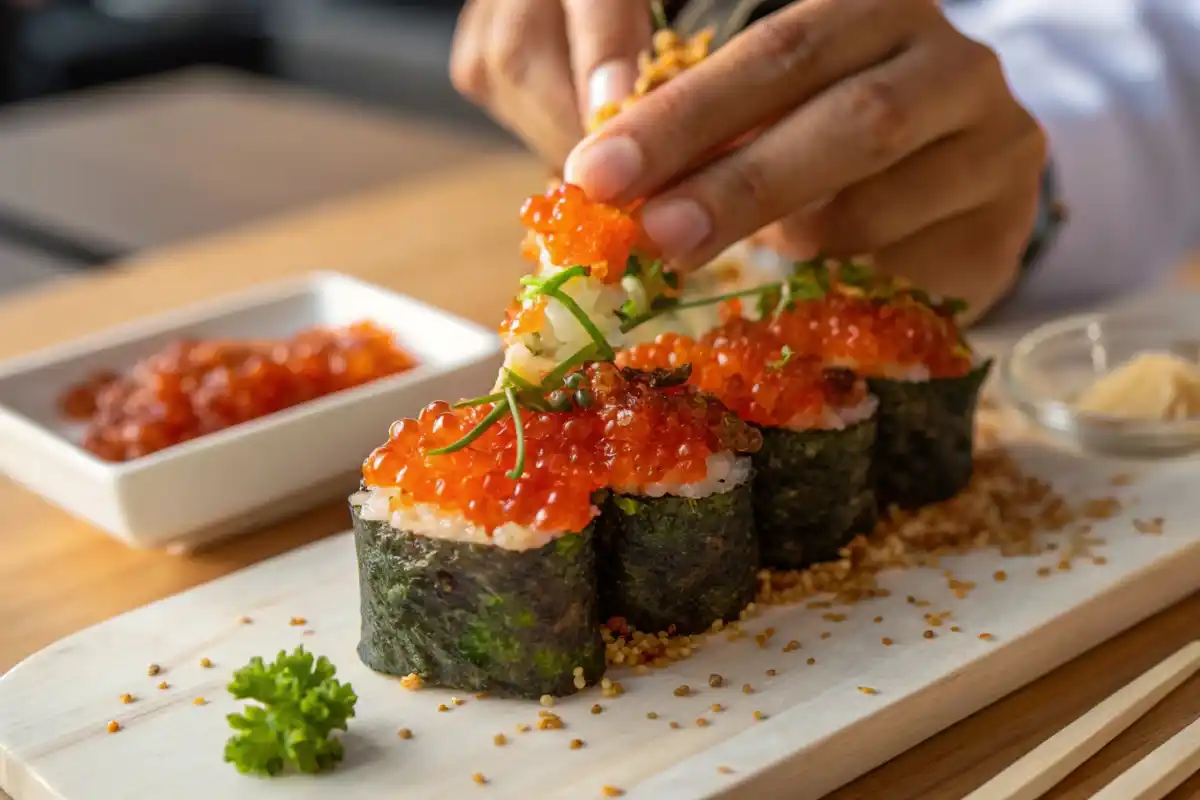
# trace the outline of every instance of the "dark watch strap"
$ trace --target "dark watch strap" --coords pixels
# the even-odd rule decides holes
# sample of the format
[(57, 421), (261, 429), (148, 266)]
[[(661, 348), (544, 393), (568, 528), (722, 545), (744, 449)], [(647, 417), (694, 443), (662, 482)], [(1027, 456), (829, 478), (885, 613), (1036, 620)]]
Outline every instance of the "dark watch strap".
[(1068, 212), (1060, 194), (1053, 162), (1049, 159), (1043, 171), (1037, 216), (1027, 245), (1021, 259), (1021, 272), (1023, 276), (1033, 270), (1050, 249), (1068, 218)]

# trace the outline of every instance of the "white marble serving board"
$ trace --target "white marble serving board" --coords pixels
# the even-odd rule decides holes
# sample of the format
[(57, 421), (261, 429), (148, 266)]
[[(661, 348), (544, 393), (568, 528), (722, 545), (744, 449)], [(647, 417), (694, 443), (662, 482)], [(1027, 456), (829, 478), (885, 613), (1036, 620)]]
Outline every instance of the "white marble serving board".
[[(356, 569), (350, 535), (332, 538), (105, 622), (38, 652), (0, 679), (0, 785), (18, 800), (318, 798), (365, 800), (383, 797), (599, 797), (605, 784), (622, 788), (630, 798), (710, 798), (741, 787), (751, 797), (817, 798), (1200, 587), (1200, 498), (1196, 493), (1196, 461), (1139, 468), (1136, 483), (1111, 489), (1113, 475), (1131, 469), (1024, 444), (1015, 452), (1026, 470), (1057, 481), (1067, 496), (1116, 494), (1127, 503), (1122, 515), (1094, 524), (1107, 564), (1078, 561), (1072, 570), (1038, 578), (1036, 568), (1056, 564), (1056, 555), (1007, 559), (992, 551), (945, 559), (941, 568), (888, 573), (891, 596), (850, 606), (847, 620), (835, 624), (803, 606), (770, 609), (747, 625), (752, 634), (774, 626), (770, 647), (713, 636), (696, 656), (644, 677), (613, 669), (625, 696), (605, 700), (596, 688), (555, 704), (567, 728), (517, 734), (517, 724), (537, 722), (537, 703), (474, 698), (444, 714), (435, 710), (455, 693), (434, 689), (410, 691), (362, 666), (355, 654), (359, 622)], [(224, 690), (232, 671), (254, 655), (268, 656), (301, 643), (332, 660), (361, 697), (346, 740), (347, 760), (333, 775), (259, 779), (242, 776), (221, 760), (228, 713), (240, 707)], [(923, 639), (925, 611), (953, 611), (934, 639)], [(1138, 533), (1131, 519), (1162, 516), (1168, 521), (1161, 536)], [(960, 601), (948, 588), (943, 568), (979, 587)], [(724, 675), (727, 688), (709, 689), (708, 675)], [(686, 698), (672, 693), (682, 683), (699, 690)], [(907, 594), (930, 600), (929, 608), (906, 603)], [(791, 638), (803, 642), (799, 651), (781, 652)], [(124, 727), (114, 735), (104, 729), (113, 718)], [(497, 748), (492, 737), (502, 731), (510, 744)], [(488, 777), (486, 787), (472, 783), (474, 771)], [(414, 731), (411, 741), (397, 738), (401, 726)], [(146, 675), (151, 662), (162, 665), (161, 676)], [(135, 703), (122, 705), (122, 692), (136, 694)], [(308, 619), (303, 627), (288, 625), (294, 615)], [(577, 751), (567, 746), (576, 737), (587, 743)], [(1000, 568), (1009, 576), (1003, 583), (992, 579)]]

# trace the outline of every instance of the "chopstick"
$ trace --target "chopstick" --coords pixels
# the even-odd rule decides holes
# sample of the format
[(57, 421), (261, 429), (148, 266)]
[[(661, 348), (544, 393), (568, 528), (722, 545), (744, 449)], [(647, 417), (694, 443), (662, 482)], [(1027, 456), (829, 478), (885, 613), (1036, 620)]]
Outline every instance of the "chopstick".
[[(1035, 800), (1086, 761), (1200, 669), (1200, 639), (1184, 647), (1097, 705), (968, 796), (964, 800)], [(1163, 764), (1173, 753), (1181, 752), (1186, 760), (1190, 739), (1175, 743), (1182, 733), (1159, 749), (1176, 744), (1158, 763)], [(1118, 794), (1109, 797), (1133, 800), (1134, 795)], [(1196, 737), (1198, 732), (1193, 731), (1189, 736)], [(1148, 793), (1147, 800), (1156, 796)]]
[(1114, 780), (1093, 796), (1091, 800), (1160, 800), (1200, 769), (1200, 718), (1156, 749)]

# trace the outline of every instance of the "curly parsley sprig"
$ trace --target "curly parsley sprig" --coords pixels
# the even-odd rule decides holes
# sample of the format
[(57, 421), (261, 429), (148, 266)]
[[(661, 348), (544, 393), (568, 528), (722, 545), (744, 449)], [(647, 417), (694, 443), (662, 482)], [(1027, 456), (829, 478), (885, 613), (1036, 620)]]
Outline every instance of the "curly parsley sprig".
[(346, 731), (348, 719), (354, 716), (357, 698), (350, 684), (343, 684), (335, 678), (336, 668), (323, 656), (316, 659), (301, 646), (290, 654), (281, 650), (273, 663), (266, 665), (261, 657), (255, 657), (235, 674), (227, 689), (235, 698), (257, 700), (262, 706), (247, 705), (242, 713), (228, 714), (227, 720), (236, 733), (225, 744), (224, 759), (245, 774), (277, 775), (290, 765), (305, 773), (329, 771), (342, 761), (344, 752), (341, 740), (330, 735), (336, 730)]

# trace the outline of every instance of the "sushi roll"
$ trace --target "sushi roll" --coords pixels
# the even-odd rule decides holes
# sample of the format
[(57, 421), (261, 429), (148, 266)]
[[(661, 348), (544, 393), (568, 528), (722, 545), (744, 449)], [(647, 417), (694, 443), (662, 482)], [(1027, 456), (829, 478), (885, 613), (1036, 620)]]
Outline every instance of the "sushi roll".
[(772, 334), (769, 323), (735, 318), (696, 341), (667, 334), (650, 344), (633, 347), (621, 353), (617, 361), (641, 368), (691, 363), (691, 383), (717, 397), (737, 415), (761, 430), (764, 443), (752, 457), (754, 475), (752, 501), (762, 563), (773, 568), (799, 569), (819, 561), (837, 560), (840, 550), (858, 534), (871, 531), (876, 520), (876, 504), (872, 476), (876, 400), (869, 393), (863, 380), (844, 368), (825, 366), (819, 359), (797, 357)]
[(973, 469), (974, 417), (979, 394), (990, 369), (990, 361), (978, 361), (965, 342), (955, 319), (959, 303), (938, 300), (902, 281), (880, 277), (857, 265), (843, 265), (824, 298), (798, 304), (772, 322), (778, 337), (797, 352), (817, 355), (828, 364), (847, 367), (866, 378), (871, 393), (878, 398), (878, 431), (875, 444), (876, 488), (880, 504), (914, 508), (952, 498), (968, 484)]
[[(621, 617), (636, 629), (650, 633), (665, 631), (686, 635), (708, 629), (715, 620), (734, 619), (754, 598), (759, 557), (754, 521), (750, 459), (741, 453), (756, 451), (762, 440), (758, 432), (740, 422), (715, 400), (684, 384), (690, 371), (642, 372), (622, 370), (630, 400), (622, 400), (608, 439), (613, 453), (612, 493), (600, 523), (598, 540), (602, 617)], [(630, 418), (623, 416), (631, 399), (643, 412)]]
[(605, 668), (604, 646), (600, 636), (594, 528), (604, 496), (599, 427), (585, 416), (566, 412), (523, 415), (525, 466), (517, 480), (510, 477), (516, 439), (513, 420), (497, 422), (467, 448), (441, 456), (430, 453), (455, 441), (494, 410), (493, 404), (457, 409), (439, 402), (392, 426), (389, 441), (366, 459), (363, 489), (351, 497), (362, 615), (359, 657), (370, 668), (393, 675), (417, 674), (430, 683), (465, 690), (528, 698), (565, 695), (601, 679)]

